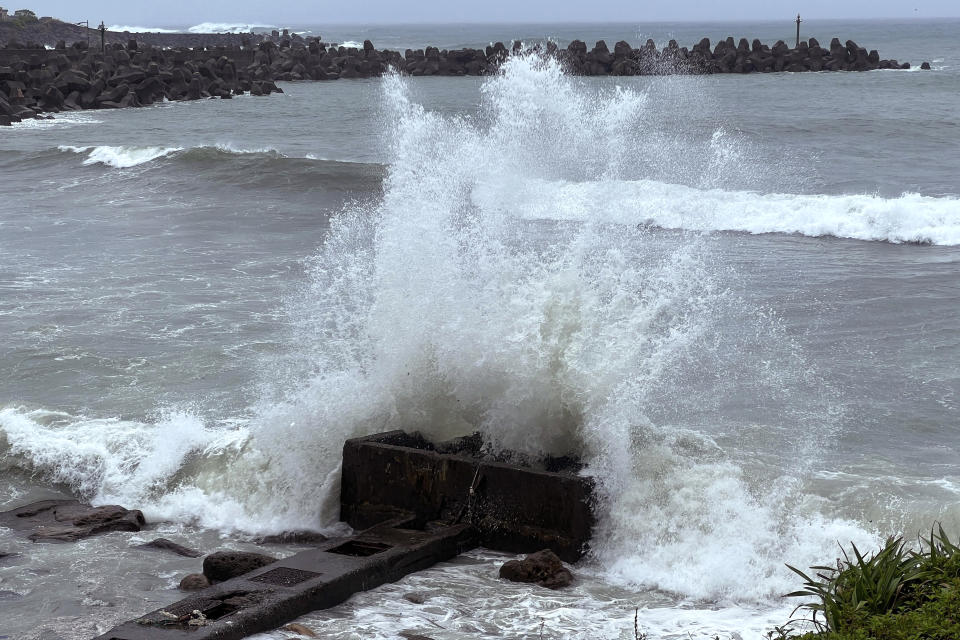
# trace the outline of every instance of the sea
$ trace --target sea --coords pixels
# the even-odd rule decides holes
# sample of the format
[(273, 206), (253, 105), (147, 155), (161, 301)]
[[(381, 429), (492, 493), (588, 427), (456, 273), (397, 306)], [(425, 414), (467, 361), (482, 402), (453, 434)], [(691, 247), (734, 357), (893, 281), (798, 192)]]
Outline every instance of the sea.
[[(142, 109), (66, 113), (0, 130), (0, 510), (51, 497), (142, 509), (151, 528), (64, 544), (36, 544), (0, 528), (0, 606), (0, 639), (78, 640), (180, 599), (179, 578), (199, 570), (199, 560), (136, 548), (160, 536), (200, 550), (243, 549), (288, 556), (304, 547), (255, 544), (256, 536), (304, 527), (337, 536), (341, 447), (346, 438), (394, 429), (417, 430), (436, 439), (482, 431), (489, 448), (581, 456), (598, 490), (596, 532), (571, 588), (557, 591), (499, 581), (498, 568), (511, 554), (480, 549), (298, 620), (322, 638), (372, 640), (414, 633), (431, 638), (759, 640), (791, 618), (800, 580), (786, 567), (831, 564), (851, 542), (868, 551), (892, 534), (912, 542), (937, 523), (960, 535), (960, 39), (960, 20), (803, 21), (801, 37), (850, 39), (915, 68), (874, 72), (583, 78), (534, 55), (514, 57), (491, 77), (387, 77), (319, 83), (281, 83), (283, 94), (157, 105)], [(482, 47), (496, 41), (641, 43), (746, 37), (793, 42), (794, 22), (573, 24), (343, 26), (285, 25), (330, 42), (372, 42), (381, 49)], [(276, 630), (258, 640), (294, 637)]]

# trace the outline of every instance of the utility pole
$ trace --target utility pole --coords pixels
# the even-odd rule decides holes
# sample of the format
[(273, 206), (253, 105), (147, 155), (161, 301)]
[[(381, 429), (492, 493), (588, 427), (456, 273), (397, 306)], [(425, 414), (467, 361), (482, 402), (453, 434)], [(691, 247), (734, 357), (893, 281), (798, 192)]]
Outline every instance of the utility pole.
[(101, 36), (101, 52), (105, 54), (105, 38), (106, 28), (102, 20), (98, 28), (100, 32)]
[(795, 48), (799, 48), (800, 38), (800, 25), (802, 21), (799, 13), (797, 14), (796, 23), (797, 28), (796, 33), (796, 43)]

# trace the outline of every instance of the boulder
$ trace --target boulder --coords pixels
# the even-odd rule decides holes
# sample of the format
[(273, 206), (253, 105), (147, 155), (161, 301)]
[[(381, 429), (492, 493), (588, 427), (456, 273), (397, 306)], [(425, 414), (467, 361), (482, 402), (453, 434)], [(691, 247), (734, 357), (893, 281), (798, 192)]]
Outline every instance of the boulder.
[(128, 84), (121, 84), (112, 89), (106, 90), (99, 95), (96, 100), (99, 103), (110, 102), (117, 103), (123, 99), (129, 92), (130, 88)]
[(198, 557), (202, 554), (198, 551), (177, 544), (165, 538), (158, 538), (150, 542), (139, 545), (139, 548), (164, 551), (168, 551), (184, 557)]
[(189, 574), (183, 578), (179, 584), (179, 589), (185, 591), (194, 591), (204, 589), (212, 585), (209, 580), (204, 574), (198, 574)]
[(420, 605), (425, 603), (427, 599), (426, 595), (420, 592), (409, 592), (402, 595), (403, 599), (414, 604)]
[(107, 505), (96, 507), (73, 500), (46, 500), (29, 504), (10, 511), (0, 512), (0, 525), (28, 535), (29, 539), (35, 542), (70, 542), (96, 535), (118, 531), (139, 532), (145, 524), (143, 514), (138, 510), (128, 510), (118, 505)]
[(296, 623), (292, 623), (284, 626), (281, 629), (301, 636), (313, 638), (320, 637), (311, 629), (303, 625)]
[(571, 573), (553, 551), (547, 549), (528, 555), (524, 560), (511, 560), (504, 564), (499, 571), (500, 578), (515, 582), (532, 583), (551, 589), (558, 589), (570, 585), (573, 579)]
[(236, 551), (221, 551), (206, 556), (203, 561), (203, 574), (212, 582), (221, 582), (241, 575), (275, 562), (276, 558), (266, 555), (257, 553)]
[(920, 68), (923, 70), (930, 70), (931, 66), (929, 62), (924, 61), (921, 65)]

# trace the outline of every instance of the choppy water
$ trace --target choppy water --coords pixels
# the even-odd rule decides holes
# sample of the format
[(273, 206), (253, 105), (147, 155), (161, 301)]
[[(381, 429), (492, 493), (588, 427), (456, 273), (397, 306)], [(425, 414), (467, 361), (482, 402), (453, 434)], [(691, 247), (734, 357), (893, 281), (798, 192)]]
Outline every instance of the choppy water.
[[(436, 638), (527, 637), (546, 637), (633, 638), (633, 613), (651, 638), (759, 638), (791, 612), (779, 595), (796, 586), (784, 562), (803, 566), (833, 559), (838, 539), (868, 546), (888, 533), (924, 529), (935, 519), (960, 527), (958, 443), (960, 335), (960, 50), (947, 34), (952, 23), (827, 25), (890, 57), (934, 63), (932, 72), (582, 79), (536, 59), (513, 60), (497, 78), (397, 78), (284, 85), (285, 95), (73, 114), (0, 132), (0, 508), (61, 494), (141, 508), (160, 528), (134, 537), (119, 533), (68, 546), (33, 545), (0, 530), (0, 549), (21, 554), (0, 563), (0, 636), (80, 639), (179, 597), (174, 586), (198, 561), (132, 550), (131, 543), (165, 535), (202, 549), (251, 548), (250, 535), (297, 527), (336, 529), (339, 452), (344, 437), (399, 427), (445, 437), (481, 429), (499, 446), (583, 455), (603, 494), (599, 528), (576, 588), (558, 595), (502, 584), (494, 578), (501, 555), (480, 551), (304, 620), (330, 638), (389, 637), (411, 628)], [(586, 26), (545, 31), (559, 40), (648, 33), (692, 42), (704, 35), (767, 35), (770, 25)], [(480, 44), (505, 37), (499, 27), (394, 29), (395, 42)], [(421, 607), (398, 597), (415, 589), (433, 596)], [(516, 25), (513, 35), (543, 32)]]

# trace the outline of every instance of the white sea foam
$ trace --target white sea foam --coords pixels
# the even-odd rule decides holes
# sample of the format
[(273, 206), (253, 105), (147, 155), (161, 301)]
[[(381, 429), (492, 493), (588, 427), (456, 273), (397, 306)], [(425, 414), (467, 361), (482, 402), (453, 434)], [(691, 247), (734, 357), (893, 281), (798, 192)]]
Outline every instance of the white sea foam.
[(223, 153), (237, 155), (260, 154), (268, 154), (283, 158), (288, 157), (271, 147), (245, 148), (228, 143), (220, 143), (212, 145), (202, 145), (188, 149), (183, 147), (146, 147), (124, 146), (90, 146), (82, 147), (62, 145), (57, 148), (61, 151), (87, 155), (83, 165), (101, 164), (105, 166), (117, 168), (129, 168), (147, 164), (154, 161), (189, 151), (216, 150)]
[(187, 30), (191, 33), (196, 33), (200, 34), (209, 33), (233, 33), (237, 34), (248, 33), (252, 30), (267, 30), (276, 29), (277, 27), (272, 25), (253, 23), (234, 23), (212, 22), (205, 22), (192, 26)]
[(103, 122), (90, 113), (64, 112), (53, 117), (53, 119), (26, 119), (12, 125), (12, 130), (23, 129), (46, 129), (64, 127), (69, 127), (75, 125), (98, 124)]
[(123, 25), (114, 25), (106, 27), (108, 31), (117, 32), (144, 33), (165, 33), (169, 34), (176, 33), (182, 33), (182, 30), (153, 27), (147, 27)]
[[(628, 225), (653, 225), (663, 228), (706, 231), (725, 230), (753, 233), (783, 233), (885, 241), (897, 243), (905, 242), (944, 245), (960, 245), (960, 199), (907, 194), (894, 198), (866, 195), (803, 195), (705, 189), (645, 180), (636, 181), (604, 180), (588, 183), (564, 181), (529, 180), (509, 187), (514, 198), (511, 205), (525, 217), (566, 220), (599, 220)], [(496, 201), (505, 194), (489, 192), (502, 189), (503, 185), (483, 185), (476, 197)]]
[(144, 164), (160, 158), (166, 157), (177, 152), (183, 151), (183, 147), (141, 147), (107, 146), (81, 147), (62, 145), (58, 150), (81, 154), (88, 153), (87, 158), (83, 161), (84, 165), (100, 164), (116, 168), (129, 168)]

